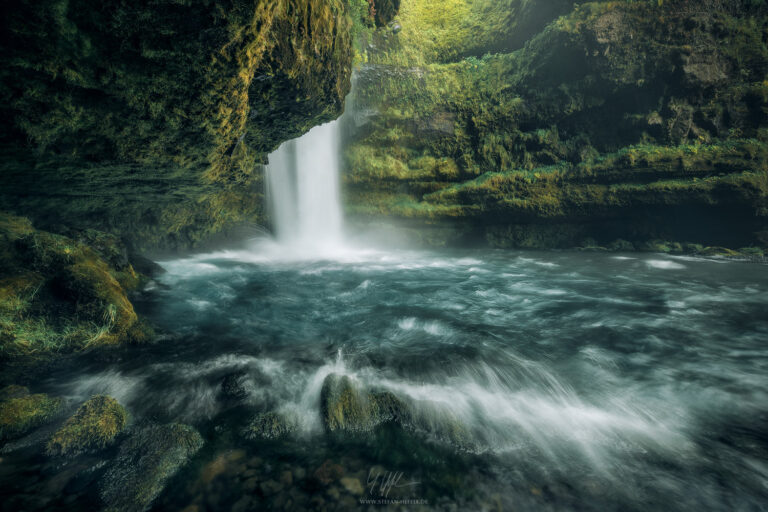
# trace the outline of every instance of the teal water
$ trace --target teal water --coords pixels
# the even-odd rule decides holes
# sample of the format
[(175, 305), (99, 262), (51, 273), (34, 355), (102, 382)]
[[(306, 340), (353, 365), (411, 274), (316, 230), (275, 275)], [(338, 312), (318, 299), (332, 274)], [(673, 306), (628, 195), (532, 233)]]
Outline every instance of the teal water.
[[(135, 303), (167, 336), (157, 345), (127, 350), (107, 362), (85, 356), (51, 373), (44, 390), (76, 399), (104, 392), (116, 397), (131, 411), (134, 423), (180, 421), (199, 428), (207, 444), (154, 504), (155, 510), (177, 510), (194, 503), (198, 510), (301, 509), (399, 509), (401, 499), (415, 500), (409, 509), (469, 510), (761, 510), (768, 501), (768, 267), (764, 265), (648, 254), (556, 253), (476, 251), (449, 252), (349, 250), (312, 259), (293, 258), (280, 247), (266, 242), (251, 247), (161, 262), (166, 271)], [(325, 377), (333, 373), (347, 375), (360, 390), (386, 390), (411, 403), (433, 428), (409, 430), (387, 423), (367, 434), (326, 433), (320, 416), (320, 391)], [(283, 440), (247, 441), (240, 433), (255, 414), (276, 411), (295, 419), (298, 430)], [(245, 390), (237, 403), (222, 397), (222, 380), (234, 374)], [(460, 440), (444, 433), (445, 424), (461, 432)], [(380, 485), (387, 474), (398, 481), (392, 488)], [(71, 504), (89, 503), (86, 490)]]

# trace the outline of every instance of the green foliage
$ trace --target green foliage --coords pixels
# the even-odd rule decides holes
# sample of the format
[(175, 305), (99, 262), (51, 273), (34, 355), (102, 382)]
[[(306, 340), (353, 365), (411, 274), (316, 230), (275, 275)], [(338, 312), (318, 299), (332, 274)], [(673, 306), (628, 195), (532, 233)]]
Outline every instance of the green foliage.
[[(585, 238), (638, 241), (667, 233), (663, 213), (682, 207), (736, 223), (730, 230), (693, 235), (708, 244), (738, 233), (738, 243), (762, 243), (755, 234), (766, 230), (767, 205), (768, 77), (768, 9), (742, 3), (667, 1), (550, 2), (458, 0), (434, 11), (426, 1), (403, 2), (400, 18), (404, 30), (397, 36), (378, 33), (377, 48), (360, 74), (355, 105), (377, 113), (346, 149), (345, 188), (349, 213), (364, 219), (382, 216), (421, 221), (428, 226), (441, 219), (482, 232), (493, 245), (536, 247), (580, 246)], [(495, 24), (514, 16), (516, 39)], [(497, 13), (484, 24), (471, 24), (478, 12)], [(452, 162), (450, 172), (439, 172), (434, 162)], [(531, 31), (520, 30), (526, 19)]]

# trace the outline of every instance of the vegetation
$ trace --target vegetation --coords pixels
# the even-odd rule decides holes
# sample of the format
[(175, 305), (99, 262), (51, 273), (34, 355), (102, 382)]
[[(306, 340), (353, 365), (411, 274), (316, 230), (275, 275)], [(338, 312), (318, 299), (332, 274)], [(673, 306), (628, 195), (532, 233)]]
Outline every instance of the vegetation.
[(108, 396), (98, 395), (92, 397), (79, 408), (50, 439), (47, 445), (47, 454), (52, 455), (73, 455), (96, 449), (102, 449), (113, 443), (117, 435), (121, 433), (127, 424), (128, 413), (115, 399)]
[[(766, 245), (763, 233), (768, 231), (766, 174), (768, 50), (764, 42), (768, 27), (768, 10), (760, 3), (657, 1), (588, 2), (576, 6), (573, 2), (454, 0), (437, 13), (427, 1), (411, 0), (402, 4), (398, 19), (402, 32), (378, 31), (366, 66), (361, 71), (354, 100), (357, 110), (374, 113), (346, 151), (347, 172), (344, 179), (349, 213), (362, 222), (385, 216), (423, 225), (439, 222), (456, 226), (456, 241), (472, 230), (492, 245), (538, 247), (581, 246), (588, 237), (606, 245), (619, 238), (641, 244), (662, 238), (733, 247)], [(504, 13), (516, 21), (503, 28)], [(695, 227), (702, 222), (711, 224), (709, 230)]]
[(132, 340), (143, 341), (148, 334), (146, 326), (140, 322), (125, 292), (138, 286), (140, 278), (123, 254), (125, 250), (115, 238), (90, 232), (81, 233), (80, 238), (93, 240), (94, 248), (71, 238), (34, 229), (27, 219), (0, 213), (0, 359), (34, 358), (55, 353), (116, 344)]
[(61, 410), (63, 402), (60, 398), (53, 398), (43, 394), (30, 394), (25, 390), (14, 389), (14, 395), (21, 391), (23, 396), (14, 396), (0, 401), (0, 442), (21, 436), (35, 428), (53, 420)]

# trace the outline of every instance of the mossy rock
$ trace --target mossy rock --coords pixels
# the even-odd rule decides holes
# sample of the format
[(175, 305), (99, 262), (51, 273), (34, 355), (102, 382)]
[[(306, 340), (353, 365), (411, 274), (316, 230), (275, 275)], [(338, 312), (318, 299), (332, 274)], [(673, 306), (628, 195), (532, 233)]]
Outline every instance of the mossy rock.
[(204, 444), (202, 437), (194, 428), (181, 424), (169, 424), (148, 426), (136, 431), (121, 444), (118, 454), (100, 481), (100, 494), (107, 512), (142, 512), (148, 509), (164, 488), (168, 480), (179, 471)]
[(243, 432), (243, 435), (246, 439), (253, 440), (263, 439), (268, 440), (276, 440), (287, 436), (296, 431), (298, 425), (294, 418), (275, 412), (269, 412), (258, 414)]
[(711, 257), (715, 257), (734, 258), (743, 257), (743, 255), (737, 251), (723, 247), (707, 247), (700, 251), (700, 255)]
[(405, 406), (399, 399), (389, 392), (377, 393), (368, 393), (357, 389), (349, 377), (332, 374), (326, 377), (321, 390), (321, 415), (326, 429), (331, 432), (341, 431), (358, 433), (369, 432), (382, 423), (395, 420), (404, 412)]
[(23, 386), (17, 385), (8, 385), (0, 390), (0, 402), (12, 399), (26, 397), (30, 395), (28, 388)]
[(128, 413), (114, 398), (102, 395), (97, 395), (88, 400), (75, 412), (53, 436), (48, 442), (46, 450), (49, 455), (74, 455), (93, 450), (99, 450), (111, 445), (126, 426), (128, 419)]
[[(33, 360), (60, 352), (66, 352), (148, 338), (152, 331), (139, 325), (138, 318), (126, 293), (126, 289), (134, 286), (141, 279), (119, 255), (112, 254), (113, 265), (102, 258), (99, 252), (80, 242), (64, 236), (37, 230), (25, 219), (0, 213), (0, 337), (0, 358)], [(121, 251), (114, 238), (104, 235), (101, 245), (109, 243), (110, 251)], [(99, 237), (91, 231), (90, 238), (95, 240)]]
[(53, 420), (61, 411), (64, 402), (59, 398), (53, 398), (45, 394), (34, 394), (6, 400), (0, 402), (0, 442), (24, 435), (33, 429)]

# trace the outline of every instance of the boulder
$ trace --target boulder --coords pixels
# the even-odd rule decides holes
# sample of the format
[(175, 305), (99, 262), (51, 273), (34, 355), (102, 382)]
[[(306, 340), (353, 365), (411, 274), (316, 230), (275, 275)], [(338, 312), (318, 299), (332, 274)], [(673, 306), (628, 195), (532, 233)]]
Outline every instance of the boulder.
[(273, 412), (258, 414), (243, 432), (244, 437), (249, 440), (266, 439), (280, 439), (290, 434), (296, 430), (297, 425), (295, 420), (282, 414)]
[(203, 446), (204, 442), (199, 433), (192, 427), (181, 424), (150, 425), (134, 432), (121, 446), (117, 457), (102, 478), (100, 485), (100, 493), (107, 512), (141, 512), (148, 509), (155, 498), (160, 494), (168, 480)]
[(75, 455), (89, 451), (102, 449), (112, 444), (117, 436), (124, 430), (128, 419), (128, 413), (114, 398), (102, 395), (96, 395), (81, 405), (73, 416), (69, 418), (48, 442), (46, 450), (49, 455)]
[(53, 398), (45, 394), (34, 394), (5, 400), (0, 403), (0, 442), (22, 436), (33, 429), (53, 420), (61, 410), (63, 403), (61, 398)]

